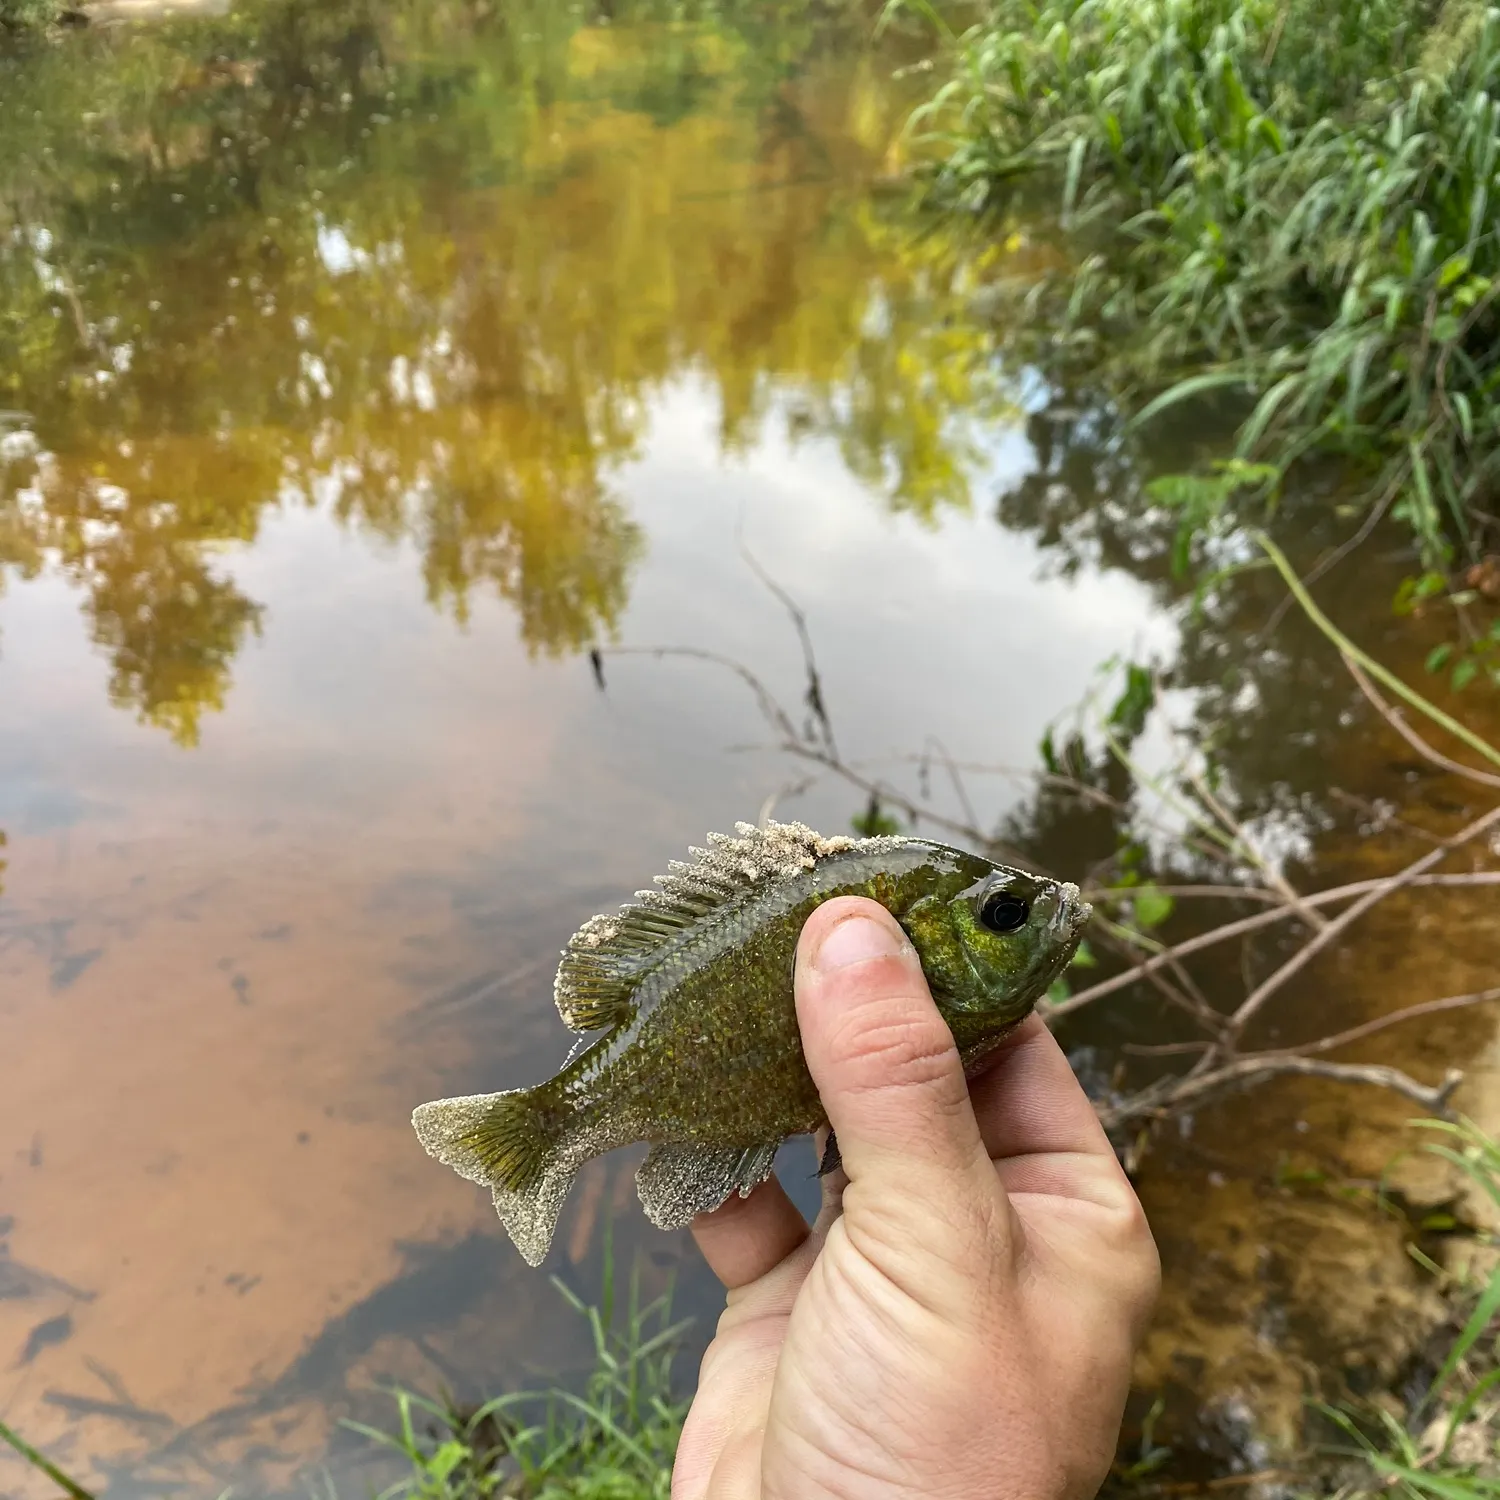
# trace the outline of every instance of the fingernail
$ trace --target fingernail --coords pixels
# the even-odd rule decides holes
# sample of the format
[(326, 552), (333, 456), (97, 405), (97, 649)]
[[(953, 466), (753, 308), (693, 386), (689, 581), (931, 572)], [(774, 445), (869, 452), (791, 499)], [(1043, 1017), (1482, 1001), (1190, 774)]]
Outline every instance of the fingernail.
[(813, 958), (814, 968), (827, 971), (876, 958), (898, 954), (906, 947), (904, 936), (894, 926), (863, 916), (851, 916), (838, 923), (824, 937)]

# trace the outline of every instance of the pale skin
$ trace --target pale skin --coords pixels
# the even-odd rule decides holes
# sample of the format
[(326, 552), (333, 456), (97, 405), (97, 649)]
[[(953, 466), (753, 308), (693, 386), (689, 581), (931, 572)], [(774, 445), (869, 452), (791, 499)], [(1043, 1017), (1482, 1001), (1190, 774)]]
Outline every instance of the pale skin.
[(1160, 1282), (1157, 1253), (1139, 1203), (1060, 1049), (1036, 1017), (1023, 1024), (980, 1076), (969, 1081), (904, 933), (880, 906), (860, 898), (839, 898), (819, 907), (803, 929), (797, 957), (796, 1004), (806, 1058), (842, 1150), (844, 1170), (826, 1179), (822, 1212), (810, 1228), (776, 1181), (697, 1220), (692, 1232), (728, 1296), (681, 1440), (672, 1487), (673, 1500), (1083, 1500), (1095, 1495), (1112, 1461), (1134, 1355)]

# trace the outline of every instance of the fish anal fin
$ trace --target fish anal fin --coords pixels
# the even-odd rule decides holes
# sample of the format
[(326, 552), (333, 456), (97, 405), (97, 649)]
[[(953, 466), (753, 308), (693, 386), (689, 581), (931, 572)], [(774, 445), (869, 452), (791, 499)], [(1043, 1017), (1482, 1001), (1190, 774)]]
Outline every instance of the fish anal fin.
[(648, 1219), (659, 1229), (675, 1229), (687, 1225), (698, 1215), (718, 1208), (736, 1191), (743, 1198), (771, 1174), (779, 1141), (741, 1147), (719, 1148), (688, 1144), (654, 1144), (636, 1175), (637, 1192)]
[(586, 922), (570, 940), (558, 968), (554, 988), (555, 1004), (565, 1024), (577, 1031), (610, 1029), (631, 1019), (638, 976), (680, 934), (765, 881), (793, 877), (812, 870), (820, 859), (836, 856), (857, 846), (849, 837), (826, 838), (802, 824), (767, 822), (763, 827), (739, 822), (734, 836), (710, 834), (706, 847), (691, 849), (691, 861), (670, 861), (668, 874), (656, 878), (657, 889), (640, 892), (616, 913), (597, 916)]

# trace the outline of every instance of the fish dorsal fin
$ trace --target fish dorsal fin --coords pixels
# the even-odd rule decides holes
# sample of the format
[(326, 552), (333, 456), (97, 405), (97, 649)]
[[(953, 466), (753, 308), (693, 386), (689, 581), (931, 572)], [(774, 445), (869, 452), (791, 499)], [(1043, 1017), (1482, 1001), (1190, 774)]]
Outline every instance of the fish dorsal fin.
[(653, 956), (682, 932), (762, 883), (810, 871), (819, 860), (854, 848), (856, 840), (842, 836), (826, 838), (800, 823), (767, 822), (763, 827), (737, 822), (735, 836), (709, 834), (707, 847), (690, 849), (690, 861), (672, 861), (667, 875), (655, 878), (658, 889), (641, 891), (616, 913), (592, 917), (574, 934), (563, 954), (554, 985), (555, 1003), (564, 1023), (582, 1033), (620, 1024), (630, 1016), (638, 976)]

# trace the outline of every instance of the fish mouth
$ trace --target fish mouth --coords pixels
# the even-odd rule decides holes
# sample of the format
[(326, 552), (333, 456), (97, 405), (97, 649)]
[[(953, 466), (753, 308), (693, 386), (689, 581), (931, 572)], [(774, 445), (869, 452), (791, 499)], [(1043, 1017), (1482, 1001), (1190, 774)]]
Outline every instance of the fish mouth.
[(1046, 937), (1030, 977), (1030, 987), (1035, 996), (1043, 993), (1070, 965), (1093, 911), (1092, 905), (1082, 899), (1078, 886), (1072, 883), (1058, 884), (1051, 893), (1052, 909), (1047, 920)]
[(1051, 931), (1061, 942), (1072, 943), (1080, 939), (1094, 912), (1091, 904), (1083, 900), (1078, 886), (1070, 882), (1061, 885), (1058, 889), (1056, 903), (1049, 925)]

